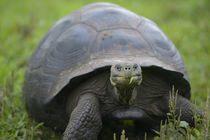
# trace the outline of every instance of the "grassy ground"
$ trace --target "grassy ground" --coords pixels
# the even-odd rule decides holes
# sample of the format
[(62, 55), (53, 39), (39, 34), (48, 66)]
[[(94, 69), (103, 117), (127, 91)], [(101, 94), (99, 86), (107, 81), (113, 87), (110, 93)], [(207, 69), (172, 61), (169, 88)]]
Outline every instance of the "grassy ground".
[[(51, 130), (35, 122), (29, 118), (25, 110), (21, 95), (22, 83), (24, 79), (24, 73), (26, 65), (34, 49), (40, 40), (55, 21), (73, 11), (87, 4), (95, 2), (97, 0), (44, 0), (20, 0), (16, 1), (12, 0), (1, 0), (0, 3), (0, 81), (0, 139), (33, 139), (37, 140), (42, 139), (53, 139), (57, 140), (61, 138)], [(166, 0), (162, 0), (158, 1), (154, 0), (128, 0), (115, 0), (114, 3), (118, 4), (138, 14), (146, 17), (156, 22), (159, 26), (174, 43), (182, 55), (187, 68), (191, 83), (192, 89), (192, 101), (196, 103), (201, 109), (204, 109), (208, 91), (210, 87), (210, 36), (210, 26), (209, 21), (210, 17), (209, 0), (174, 0), (170, 1)], [(113, 2), (111, 1), (104, 0), (108, 2)]]

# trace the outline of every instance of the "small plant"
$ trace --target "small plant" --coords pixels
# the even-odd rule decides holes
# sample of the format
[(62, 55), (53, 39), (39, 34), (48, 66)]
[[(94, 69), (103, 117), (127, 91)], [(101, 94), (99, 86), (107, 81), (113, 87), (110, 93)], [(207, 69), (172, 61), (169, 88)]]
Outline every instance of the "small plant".
[(167, 119), (163, 124), (161, 121), (160, 130), (159, 132), (155, 131), (159, 136), (155, 137), (155, 140), (179, 140), (177, 139), (184, 140), (207, 140), (210, 138), (209, 135), (208, 128), (209, 130), (208, 110), (209, 110), (209, 96), (207, 96), (206, 107), (203, 117), (203, 119), (201, 119), (195, 112), (194, 115), (195, 128), (190, 127), (188, 123), (186, 121), (182, 121), (180, 120), (181, 112), (181, 110), (179, 115), (176, 114), (176, 105), (177, 95), (178, 91), (175, 92), (173, 87), (171, 93), (170, 91), (169, 110), (171, 112), (167, 113), (168, 118)]
[[(120, 138), (120, 140), (128, 140), (128, 138), (126, 138), (125, 131), (126, 130), (122, 130)], [(114, 133), (113, 136), (113, 140), (117, 140), (116, 135), (116, 133)]]

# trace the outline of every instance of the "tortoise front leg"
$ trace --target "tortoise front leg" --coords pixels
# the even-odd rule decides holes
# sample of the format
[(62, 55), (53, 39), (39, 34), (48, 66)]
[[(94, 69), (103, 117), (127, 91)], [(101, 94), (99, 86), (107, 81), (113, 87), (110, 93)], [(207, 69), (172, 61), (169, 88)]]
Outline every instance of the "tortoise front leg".
[[(202, 117), (202, 114), (200, 110), (193, 104), (187, 99), (180, 95), (177, 95), (176, 104), (176, 108), (175, 112), (176, 116), (180, 116), (180, 119), (183, 121), (185, 121), (189, 123), (189, 125), (193, 127), (195, 125), (194, 122), (194, 113), (199, 116)], [(165, 95), (167, 102), (167, 104), (161, 104), (161, 108), (163, 109), (165, 113), (169, 112), (169, 106), (170, 98), (168, 94), (166, 97)], [(167, 108), (164, 106), (168, 106), (167, 110), (164, 110)], [(172, 99), (172, 100), (176, 100), (174, 99), (176, 98)]]
[[(180, 119), (189, 123), (190, 126), (194, 126), (195, 125), (194, 122), (194, 113), (199, 116), (201, 117), (202, 115), (201, 111), (193, 104), (188, 100), (180, 95), (177, 96), (176, 110), (176, 114), (178, 115), (181, 115)], [(180, 114), (180, 110), (181, 110), (181, 114)]]
[(97, 137), (101, 129), (102, 125), (101, 116), (100, 117), (99, 107), (99, 103), (97, 98), (92, 94), (84, 94), (86, 95), (82, 95), (79, 100), (77, 105), (71, 114), (69, 122), (65, 131), (63, 139), (66, 140), (97, 140)]

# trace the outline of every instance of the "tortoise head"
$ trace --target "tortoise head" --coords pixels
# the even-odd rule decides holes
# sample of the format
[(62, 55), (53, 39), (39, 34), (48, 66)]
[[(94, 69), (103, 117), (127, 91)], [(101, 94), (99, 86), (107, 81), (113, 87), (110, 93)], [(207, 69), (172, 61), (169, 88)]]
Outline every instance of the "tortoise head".
[(141, 84), (142, 78), (142, 71), (140, 65), (139, 65), (135, 63), (117, 63), (119, 64), (112, 65), (111, 69), (110, 80), (111, 83), (115, 90), (114, 92), (115, 96), (121, 103), (125, 104), (129, 104), (129, 105), (133, 103), (136, 97), (137, 93), (137, 92), (135, 88), (136, 87)]

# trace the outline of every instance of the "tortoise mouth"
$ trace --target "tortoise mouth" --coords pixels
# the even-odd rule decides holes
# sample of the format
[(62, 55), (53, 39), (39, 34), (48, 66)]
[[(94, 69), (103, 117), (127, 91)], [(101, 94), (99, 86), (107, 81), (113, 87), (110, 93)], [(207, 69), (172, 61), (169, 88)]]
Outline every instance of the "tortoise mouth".
[(120, 78), (129, 79), (133, 77), (134, 78), (141, 78), (141, 75), (139, 73), (138, 75), (134, 75), (127, 77), (119, 75), (114, 75), (111, 77), (116, 78)]
[(141, 74), (137, 74), (139, 75), (126, 76), (128, 77), (119, 75), (113, 75), (110, 79), (112, 85), (115, 86), (126, 86), (133, 85), (135, 86), (140, 85), (141, 81), (142, 81), (142, 77)]

